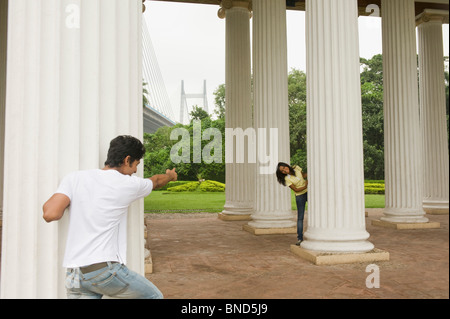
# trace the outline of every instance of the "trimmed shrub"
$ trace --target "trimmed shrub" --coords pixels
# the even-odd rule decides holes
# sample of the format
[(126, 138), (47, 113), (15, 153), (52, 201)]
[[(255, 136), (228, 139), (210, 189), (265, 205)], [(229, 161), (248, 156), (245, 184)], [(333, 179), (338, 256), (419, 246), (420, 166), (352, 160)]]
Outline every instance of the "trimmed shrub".
[(200, 184), (200, 190), (204, 192), (224, 192), (225, 190), (225, 184), (215, 181), (210, 180), (206, 180)]
[(191, 192), (196, 191), (199, 185), (199, 182), (195, 181), (194, 182), (190, 182), (177, 186), (167, 188), (167, 191), (176, 192)]
[(156, 191), (160, 191), (167, 190), (169, 188), (178, 186), (182, 185), (193, 182), (191, 181), (172, 181), (170, 182), (164, 186), (155, 190)]
[(365, 183), (365, 194), (385, 194), (385, 185), (381, 183), (372, 183), (368, 182), (370, 183)]

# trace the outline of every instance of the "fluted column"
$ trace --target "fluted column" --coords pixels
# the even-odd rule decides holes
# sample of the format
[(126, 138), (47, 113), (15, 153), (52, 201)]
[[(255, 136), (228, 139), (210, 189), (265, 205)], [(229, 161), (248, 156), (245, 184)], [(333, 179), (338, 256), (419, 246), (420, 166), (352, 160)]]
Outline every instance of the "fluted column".
[[(287, 72), (287, 47), (286, 24), (286, 4), (284, 0), (253, 0), (253, 53), (255, 126), (258, 140), (257, 147), (258, 161), (257, 159), (255, 212), (252, 216), (253, 220), (248, 225), (254, 228), (288, 228), (293, 227), (297, 224), (292, 219), (290, 189), (278, 184), (275, 175), (277, 160), (290, 162)], [(266, 155), (273, 157), (265, 163), (263, 158)]]
[[(81, 0), (77, 2), (66, 0), (54, 0), (38, 1), (17, 0), (9, 2), (7, 86), (5, 154), (5, 166), (15, 168), (5, 170), (5, 183), (3, 221), (3, 236), (1, 282), (1, 298), (50, 298), (65, 297), (64, 279), (66, 270), (62, 268), (62, 260), (65, 248), (68, 218), (66, 213), (61, 221), (48, 224), (42, 219), (42, 205), (55, 191), (62, 178), (70, 171), (103, 167), (110, 140), (120, 134), (130, 134), (142, 139), (143, 131), (142, 116), (141, 27), (142, 0), (112, 0), (108, 1), (92, 0)], [(128, 265), (136, 271), (144, 274), (143, 201), (132, 204), (128, 217)]]
[(244, 142), (244, 132), (249, 128), (253, 133), (251, 94), (251, 62), (250, 39), (250, 1), (233, 1), (227, 0), (222, 2), (222, 6), (219, 12), (219, 17), (226, 18), (226, 74), (225, 78), (226, 106), (225, 118), (226, 136), (226, 152), (232, 152), (232, 156), (226, 164), (226, 200), (223, 211), (218, 217), (224, 220), (248, 220), (253, 211), (255, 179), (255, 163), (249, 163), (249, 149)]
[(428, 221), (422, 207), (422, 194), (423, 168), (420, 160), (421, 144), (419, 121), (416, 45), (414, 0), (382, 0), (383, 69), (384, 79), (384, 123), (385, 145), (385, 216), (380, 219), (385, 222), (402, 223), (422, 223)]
[(4, 138), (5, 116), (6, 88), (6, 65), (7, 41), (8, 1), (0, 1), (0, 221), (2, 220), (3, 202), (3, 188), (4, 155)]
[(448, 19), (449, 11), (433, 10), (426, 10), (421, 15), (417, 17), (419, 50), (419, 87), (421, 132), (423, 143), (423, 168), (421, 172), (423, 176), (423, 209), (428, 213), (449, 213), (449, 162), (447, 132), (444, 70), (443, 55), (443, 41), (442, 28), (443, 20)]
[(307, 78), (308, 114), (307, 118), (308, 154), (308, 226), (302, 248), (314, 251), (339, 252), (367, 252), (375, 247), (368, 240), (369, 234), (365, 228), (363, 157), (361, 99), (360, 94), (358, 20), (358, 8), (356, 0), (307, 0), (306, 5), (307, 63)]

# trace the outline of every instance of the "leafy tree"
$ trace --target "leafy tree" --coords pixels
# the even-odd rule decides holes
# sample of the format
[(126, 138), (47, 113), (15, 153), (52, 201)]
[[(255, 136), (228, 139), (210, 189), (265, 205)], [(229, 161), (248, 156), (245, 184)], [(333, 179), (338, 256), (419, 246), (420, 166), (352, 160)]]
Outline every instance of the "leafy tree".
[(216, 114), (219, 120), (220, 119), (225, 119), (225, 84), (221, 84), (214, 92), (215, 98), (215, 106), (214, 114)]
[[(144, 160), (144, 173), (145, 177), (164, 173), (167, 168), (175, 167), (178, 174), (178, 180), (184, 180), (195, 181), (199, 175), (208, 180), (213, 180), (221, 182), (225, 182), (225, 139), (225, 124), (223, 119), (212, 120), (207, 112), (196, 105), (190, 114), (192, 119), (188, 125), (177, 124), (173, 127), (162, 127), (152, 134), (144, 133), (144, 144), (147, 151)], [(194, 146), (193, 141), (194, 129), (194, 125), (199, 125), (193, 121), (200, 121), (201, 135), (204, 136), (204, 131), (209, 128), (216, 128), (221, 132), (222, 158), (221, 163), (205, 163), (201, 155), (202, 163), (194, 163)], [(189, 148), (189, 162), (185, 163), (181, 162), (177, 164), (172, 162), (170, 155), (173, 146), (181, 140), (171, 140), (170, 138), (172, 131), (178, 128), (186, 129), (189, 133), (189, 139), (185, 146)], [(201, 140), (201, 152), (213, 139), (209, 140)]]
[(149, 84), (145, 82), (143, 82), (143, 105), (145, 108), (145, 105), (149, 105), (148, 95), (149, 93), (146, 87)]
[(191, 120), (200, 120), (200, 121), (207, 118), (210, 119), (210, 116), (203, 108), (199, 107), (197, 105), (193, 107), (193, 111), (190, 112)]
[(365, 179), (384, 179), (384, 128), (383, 95), (383, 71), (382, 54), (373, 56), (372, 59), (361, 58), (360, 62), (363, 69), (361, 73), (361, 87), (363, 132), (364, 168)]
[(289, 120), (291, 163), (301, 166), (305, 172), (306, 170), (307, 156), (306, 149), (307, 151), (306, 118), (306, 74), (302, 71), (293, 68), (288, 75), (288, 91), (289, 113)]

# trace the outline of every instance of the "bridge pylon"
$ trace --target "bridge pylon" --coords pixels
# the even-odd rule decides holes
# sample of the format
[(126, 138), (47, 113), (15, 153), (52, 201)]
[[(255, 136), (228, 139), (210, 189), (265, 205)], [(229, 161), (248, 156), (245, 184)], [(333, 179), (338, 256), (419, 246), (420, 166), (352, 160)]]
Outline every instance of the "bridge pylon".
[(184, 80), (182, 80), (181, 83), (181, 92), (180, 113), (180, 123), (183, 124), (184, 120), (184, 112), (186, 111), (189, 117), (189, 107), (187, 103), (187, 99), (193, 98), (198, 99), (203, 99), (203, 108), (209, 115), (206, 86), (206, 80), (204, 80), (203, 87), (203, 93), (193, 94), (186, 94), (184, 86)]

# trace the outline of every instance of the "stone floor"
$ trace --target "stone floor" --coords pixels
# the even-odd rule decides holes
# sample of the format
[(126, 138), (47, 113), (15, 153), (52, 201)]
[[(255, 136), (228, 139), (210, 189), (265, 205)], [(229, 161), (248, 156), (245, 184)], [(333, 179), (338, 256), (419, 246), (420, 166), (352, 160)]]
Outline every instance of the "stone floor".
[(242, 226), (248, 222), (227, 222), (219, 220), (216, 214), (164, 214), (147, 215), (149, 234), (148, 238), (153, 262), (153, 273), (146, 276), (158, 286), (167, 299), (370, 299), (449, 299), (449, 215), (426, 215), (431, 221), (440, 223), (440, 229), (404, 230), (396, 230), (372, 225), (371, 221), (382, 216), (382, 210), (368, 210), (370, 214), (366, 218), (367, 231), (372, 235), (369, 239), (379, 249), (389, 251), (390, 261), (374, 262), (379, 268), (380, 288), (366, 288), (366, 279), (374, 273), (365, 270), (369, 263), (346, 264), (329, 266), (317, 266), (293, 254), (290, 250), (290, 245), (296, 242), (296, 235), (272, 235), (256, 236), (242, 230)]
[(154, 273), (146, 275), (163, 293), (166, 299), (336, 299), (340, 298), (361, 299), (449, 299), (449, 215), (426, 215), (431, 221), (441, 223), (440, 229), (396, 230), (372, 225), (371, 221), (383, 216), (382, 210), (369, 210), (366, 219), (366, 229), (371, 234), (369, 240), (378, 248), (389, 252), (391, 260), (373, 263), (379, 268), (380, 288), (366, 288), (366, 279), (373, 274), (371, 270), (366, 268), (370, 263), (345, 264), (328, 266), (317, 266), (291, 253), (290, 247), (296, 240), (296, 234), (255, 236), (243, 230), (242, 226), (248, 222), (238, 221), (229, 222), (218, 220), (217, 214), (159, 215), (147, 215), (148, 233), (148, 243), (151, 249)]

